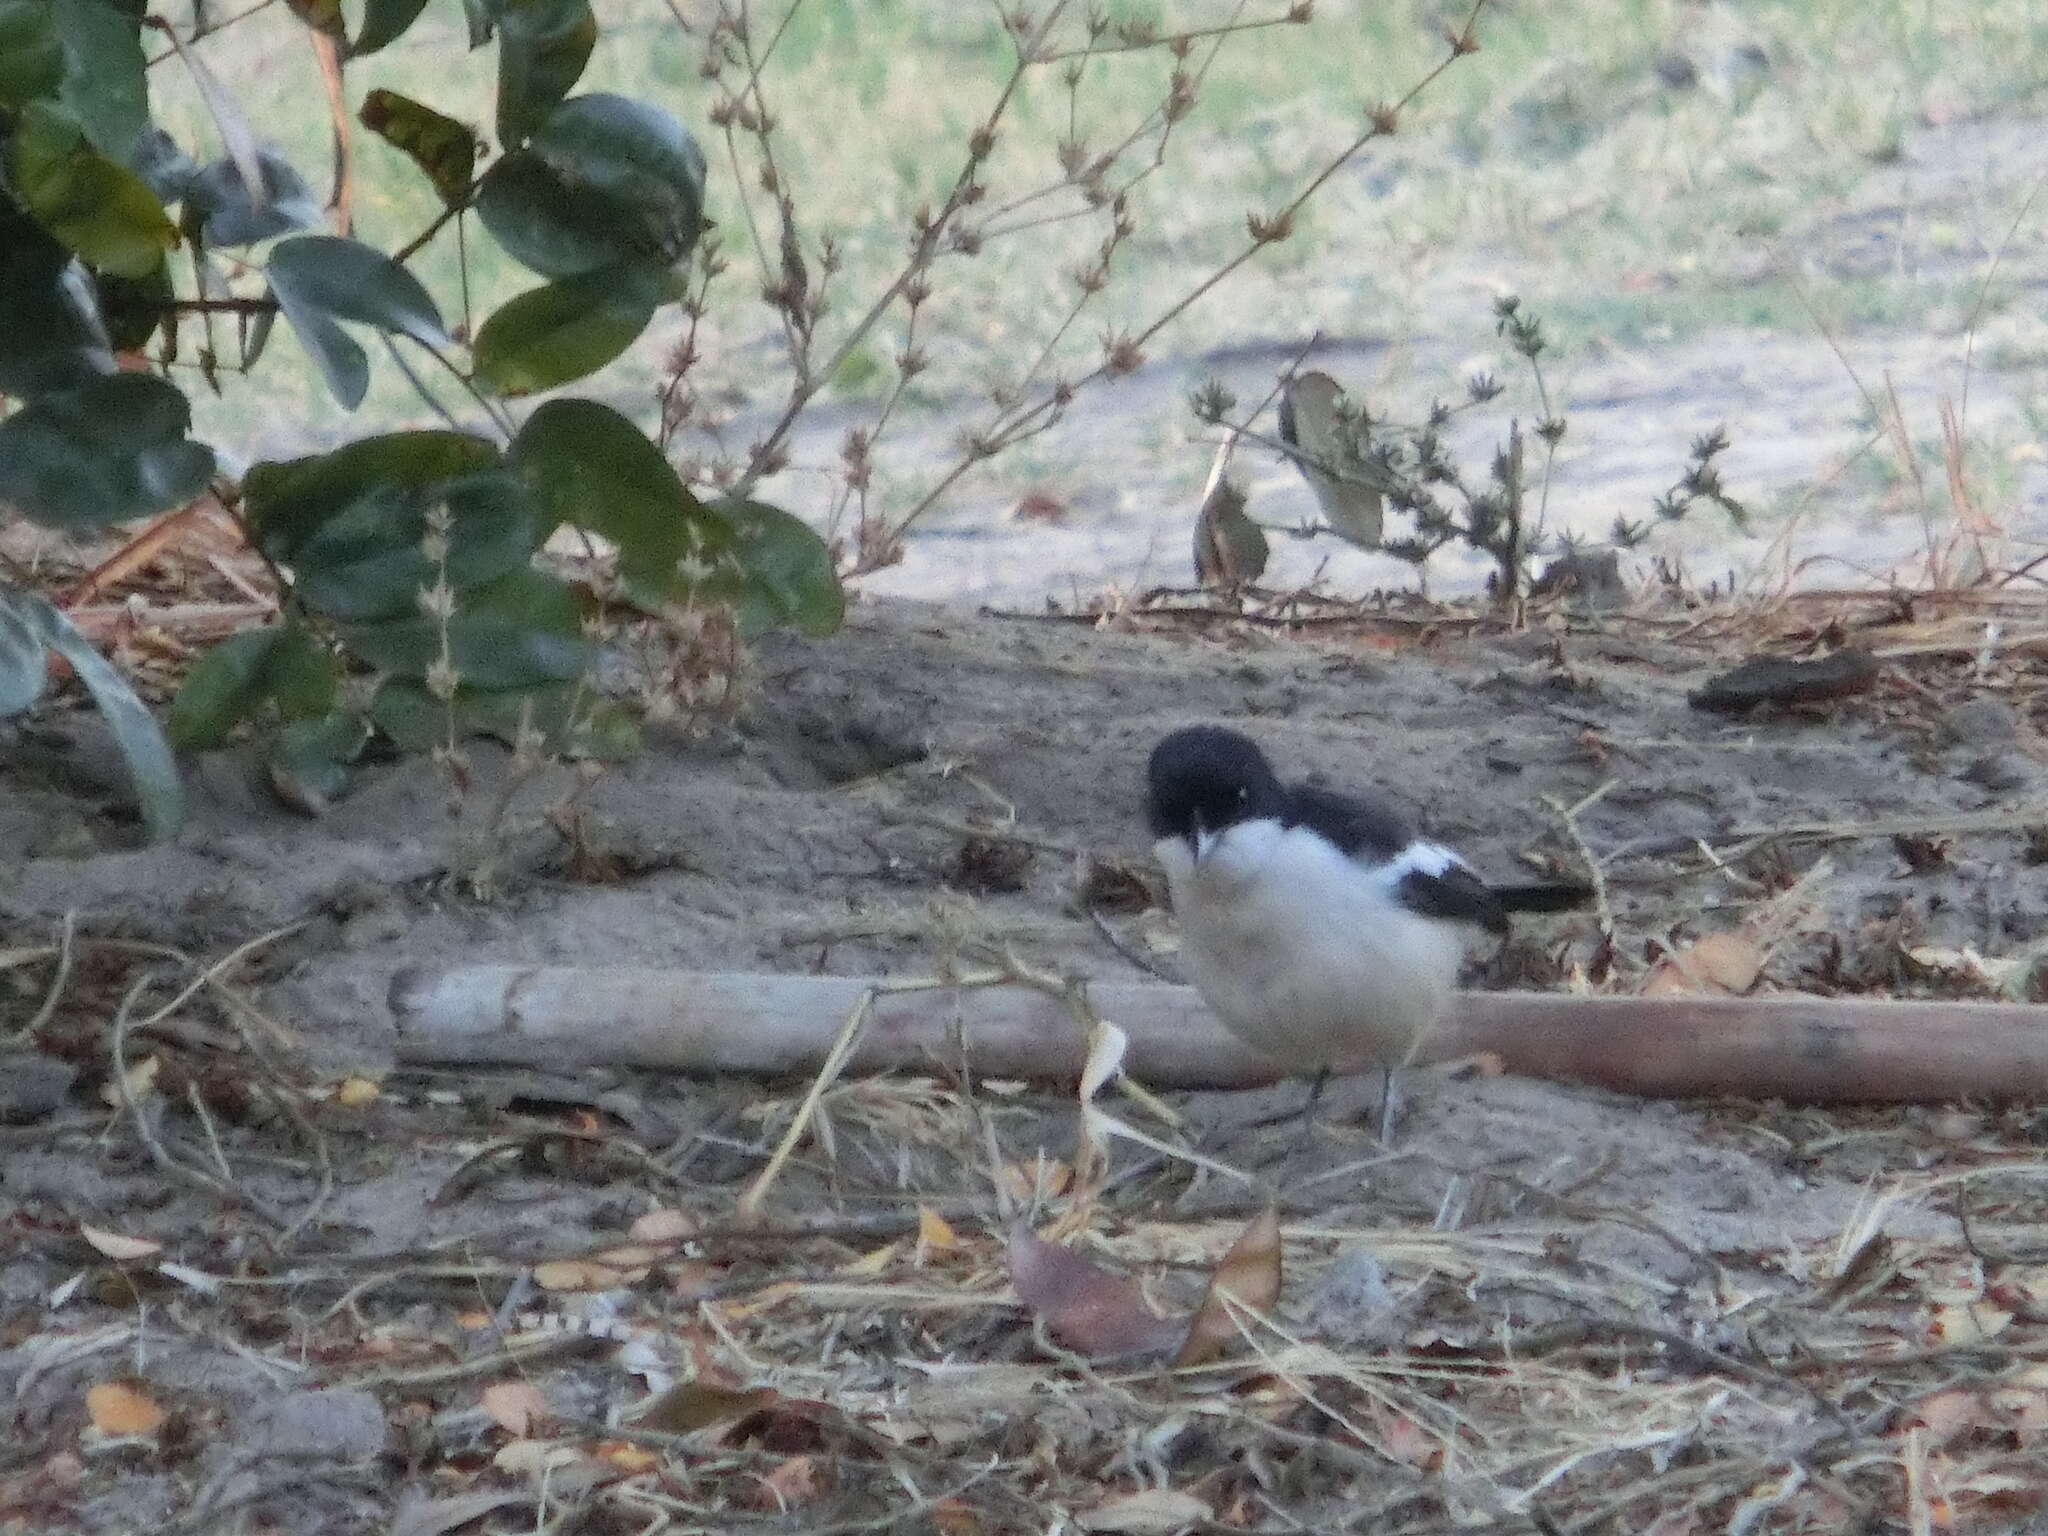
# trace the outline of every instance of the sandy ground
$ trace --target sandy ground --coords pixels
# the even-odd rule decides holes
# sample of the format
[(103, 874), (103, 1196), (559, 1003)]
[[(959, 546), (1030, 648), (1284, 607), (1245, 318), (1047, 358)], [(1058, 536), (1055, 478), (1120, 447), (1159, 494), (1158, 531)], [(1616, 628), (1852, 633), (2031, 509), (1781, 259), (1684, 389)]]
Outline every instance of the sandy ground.
[[(928, 972), (953, 934), (1007, 940), (1033, 961), (1103, 977), (1135, 976), (1073, 902), (1081, 849), (1146, 867), (1137, 807), (1144, 750), (1187, 719), (1230, 720), (1259, 735), (1289, 770), (1386, 785), (1490, 872), (1511, 874), (1520, 855), (1578, 856), (1556, 807), (1584, 803), (1577, 832), (1605, 868), (1620, 936), (1610, 986), (1638, 977), (1654, 946), (1734, 922), (1826, 858), (1816, 910), (1773, 961), (1768, 984), (1824, 990), (1930, 986), (1906, 951), (1929, 943), (2007, 955), (2040, 934), (2048, 867), (2029, 862), (2022, 825), (2040, 797), (2033, 688), (1938, 662), (1825, 711), (1730, 721), (1686, 706), (1727, 645), (1684, 618), (1491, 635), (1390, 623), (1302, 642), (1242, 627), (1143, 635), (876, 600), (834, 641), (765, 643), (741, 723), (697, 743), (659, 742), (589, 794), (591, 861), (577, 867), (537, 815), (563, 786), (538, 783), (516, 798), (489, 900), (449, 876), (464, 834), (428, 764), (378, 765), (320, 822), (278, 809), (232, 752), (196, 766), (193, 823), (172, 848), (137, 849), (91, 718), (58, 715), (17, 730), (0, 799), (0, 927), (15, 946), (47, 941), (72, 911), (85, 946), (64, 1005), (10, 1065), (0, 1180), (0, 1399), (7, 1415), (0, 1516), (22, 1531), (184, 1529), (390, 1530), (393, 1507), (490, 1494), (531, 1527), (532, 1484), (486, 1463), (507, 1437), (476, 1394), (504, 1368), (462, 1313), (569, 1310), (585, 1299), (535, 1292), (525, 1266), (616, 1237), (653, 1204), (717, 1233), (802, 1086), (702, 1083), (632, 1073), (398, 1072), (366, 1108), (317, 1097), (281, 1120), (268, 1073), (303, 1082), (289, 1055), (251, 1059), (205, 996), (125, 1047), (167, 1074), (142, 1116), (170, 1155), (226, 1170), (253, 1210), (157, 1170), (109, 1099), (108, 1018), (156, 944), (206, 958), (291, 923), (239, 977), (283, 1015), (307, 980), (409, 960), (475, 959), (900, 974)], [(1287, 1327), (1339, 1349), (1471, 1349), (1616, 1317), (1745, 1357), (1760, 1336), (1861, 1346), (1938, 1337), (1936, 1289), (1972, 1267), (1945, 1199), (1917, 1192), (1870, 1214), (1872, 1191), (2025, 1159), (2042, 1126), (2028, 1114), (1633, 1102), (1583, 1087), (1419, 1073), (1391, 1155), (1365, 1136), (1374, 1085), (1341, 1083), (1325, 1128), (1288, 1174)], [(721, 1286), (824, 1273), (943, 1209), (969, 1255), (1001, 1229), (982, 1141), (945, 1085), (882, 1082), (839, 1091), (831, 1146), (807, 1149), (770, 1202), (776, 1224), (837, 1223), (825, 1237), (776, 1250), (705, 1236), (684, 1268)], [(759, 1335), (735, 1312), (715, 1337), (673, 1318), (650, 1344), (664, 1371), (824, 1398), (871, 1424), (942, 1359), (1016, 1372), (1027, 1326), (985, 1273), (967, 1313), (899, 1314), (864, 1292), (824, 1334)], [(1129, 1152), (1107, 1216), (1123, 1256), (1214, 1260), (1244, 1202), (1239, 1186)], [(1732, 1484), (1819, 1444), (1811, 1398), (1729, 1377), (1749, 1407), (1702, 1409), (1696, 1360), (1657, 1401)], [(1076, 1438), (1069, 1504), (1129, 1488), (1115, 1445), (1160, 1428), (1166, 1406), (1059, 1391), (1042, 1409)], [(1720, 865), (1668, 850), (1737, 828), (1936, 818), (2010, 811), (2011, 830), (1930, 844), (1879, 837), (1763, 841)], [(1199, 1146), (1224, 1162), (1272, 1170), (1294, 1133), (1264, 1125), (1300, 1088), (1178, 1096)], [(1590, 917), (1549, 920), (1473, 966), (1474, 985), (1555, 986), (1601, 961)], [(641, 1399), (650, 1378), (603, 1351), (527, 1369), (553, 1413), (595, 1422)], [(1013, 1166), (1074, 1155), (1073, 1100), (1053, 1087), (1008, 1098), (986, 1126)], [(1528, 1474), (1407, 1469), (1398, 1483), (1413, 1531)], [(1821, 1279), (1868, 1216), (1896, 1272), (1851, 1314), (1823, 1306)], [(388, 1073), (390, 1040), (331, 1018), (304, 1046), (316, 1080)], [(131, 1384), (171, 1411), (170, 1428), (124, 1442), (85, 1428), (89, 1386)], [(825, 1501), (792, 1517), (888, 1519), (905, 1494), (852, 1451)], [(1004, 827), (1020, 839), (1016, 890), (958, 890), (964, 826)], [(207, 1289), (103, 1260), (80, 1240), (81, 1225), (158, 1243)], [(1010, 1457), (1010, 1409), (970, 1396), (965, 1429), (933, 1454)], [(1156, 910), (1105, 916), (1129, 948), (1171, 973), (1171, 927)], [(685, 1290), (673, 1265), (613, 1295), (627, 1317), (663, 1316)], [(1602, 1364), (1579, 1407), (1607, 1415), (1600, 1393), (1673, 1367), (1652, 1348), (1618, 1377)], [(0, 971), (8, 1017), (35, 1012), (50, 966)], [(2024, 1178), (1984, 1229), (2017, 1240), (2042, 1213)], [(578, 1495), (593, 1530), (634, 1530), (602, 1478)], [(1464, 1399), (1424, 1374), (1403, 1385), (1418, 1423)], [(1277, 1503), (1313, 1523), (1341, 1483), (1312, 1479)], [(1634, 1530), (1669, 1502), (1653, 1491), (1588, 1529)], [(991, 1486), (979, 1529), (1039, 1529)], [(311, 1219), (278, 1246), (262, 1211)], [(335, 1180), (324, 1197), (309, 1147), (317, 1135)]]

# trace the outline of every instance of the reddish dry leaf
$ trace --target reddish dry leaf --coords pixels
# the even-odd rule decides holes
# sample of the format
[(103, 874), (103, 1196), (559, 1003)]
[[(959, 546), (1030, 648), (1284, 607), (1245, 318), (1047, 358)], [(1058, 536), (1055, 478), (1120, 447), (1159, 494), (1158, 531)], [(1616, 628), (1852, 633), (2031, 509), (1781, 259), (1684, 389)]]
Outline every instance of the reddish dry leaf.
[(1009, 1245), (1011, 1280), (1020, 1300), (1045, 1323), (1050, 1333), (1062, 1344), (1090, 1356), (1115, 1356), (1164, 1350), (1183, 1338), (1183, 1324), (1150, 1311), (1134, 1281), (1103, 1269), (1073, 1250), (1046, 1242), (1021, 1223), (1012, 1230)]
[(1241, 1328), (1230, 1301), (1259, 1313), (1269, 1312), (1280, 1296), (1282, 1281), (1282, 1247), (1276, 1206), (1269, 1205), (1237, 1238), (1212, 1275), (1201, 1305), (1195, 1314), (1174, 1364), (1178, 1366), (1198, 1365), (1215, 1358), (1240, 1336)]
[(549, 1411), (543, 1397), (531, 1383), (521, 1380), (505, 1380), (486, 1386), (480, 1394), (481, 1405), (496, 1423), (516, 1438), (525, 1438), (537, 1422), (547, 1417)]
[(1440, 1464), (1444, 1449), (1443, 1440), (1406, 1414), (1383, 1412), (1374, 1416), (1382, 1438), (1382, 1447), (1393, 1460), (1420, 1470), (1429, 1470)]
[(927, 1515), (941, 1536), (979, 1536), (983, 1528), (981, 1518), (977, 1511), (963, 1499), (956, 1495), (950, 1495), (940, 1499), (930, 1506)]
[(816, 1457), (806, 1454), (788, 1457), (760, 1479), (759, 1496), (753, 1501), (755, 1507), (772, 1512), (796, 1508), (815, 1501), (821, 1490), (821, 1472)]
[(164, 1409), (138, 1388), (124, 1383), (101, 1383), (90, 1388), (86, 1397), (88, 1415), (94, 1428), (106, 1436), (139, 1436), (152, 1434), (161, 1426), (166, 1416)]
[(1056, 523), (1063, 519), (1067, 510), (1066, 505), (1058, 499), (1042, 491), (1034, 491), (1024, 494), (1012, 512), (1012, 519)]

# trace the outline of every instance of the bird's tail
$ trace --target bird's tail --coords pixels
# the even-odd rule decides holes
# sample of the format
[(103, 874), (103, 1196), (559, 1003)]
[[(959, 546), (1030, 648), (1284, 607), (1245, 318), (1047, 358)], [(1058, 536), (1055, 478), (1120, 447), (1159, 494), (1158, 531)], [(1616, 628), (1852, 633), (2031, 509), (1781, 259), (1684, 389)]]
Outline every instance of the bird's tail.
[(1510, 912), (1557, 912), (1581, 907), (1591, 902), (1595, 893), (1592, 886), (1580, 882), (1553, 881), (1518, 885), (1490, 887), (1490, 893), (1503, 911)]

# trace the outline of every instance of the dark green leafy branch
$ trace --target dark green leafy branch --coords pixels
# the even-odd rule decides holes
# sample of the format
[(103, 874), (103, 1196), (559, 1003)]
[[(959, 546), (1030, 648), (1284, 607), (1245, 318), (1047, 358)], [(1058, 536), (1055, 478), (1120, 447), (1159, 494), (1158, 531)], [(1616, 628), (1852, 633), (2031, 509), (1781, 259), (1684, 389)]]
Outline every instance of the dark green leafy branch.
[[(522, 415), (521, 399), (586, 379), (616, 359), (685, 296), (706, 220), (707, 162), (690, 131), (660, 107), (611, 93), (573, 94), (599, 30), (588, 0), (463, 0), (472, 49), (496, 45), (496, 154), (470, 124), (380, 86), (362, 95), (360, 121), (407, 157), (443, 204), (430, 227), (393, 250), (324, 231), (322, 201), (291, 161), (260, 136), (191, 45), (229, 20), (178, 31), (129, 0), (0, 0), (0, 445), (0, 507), (67, 532), (88, 533), (170, 511), (209, 491), (237, 518), (278, 585), (279, 622), (220, 643), (193, 667), (170, 711), (169, 740), (188, 751), (217, 748), (251, 725), (268, 740), (271, 778), (291, 802), (314, 811), (343, 785), (349, 763), (374, 736), (459, 763), (462, 737), (480, 731), (567, 756), (608, 757), (632, 746), (632, 710), (604, 702), (588, 682), (593, 661), (634, 626), (836, 629), (844, 603), (827, 547), (801, 520), (750, 497), (700, 498), (638, 425), (599, 402), (561, 395)], [(190, 436), (191, 410), (175, 370), (195, 365), (210, 388), (231, 392), (263, 356), (280, 317), (344, 412), (361, 405), (372, 382), (372, 337), (449, 428), (365, 437), (318, 456), (255, 465), (237, 486), (219, 475), (213, 449)], [(40, 697), (49, 650), (61, 652), (113, 722), (157, 835), (176, 827), (176, 770), (148, 712), (44, 597), (0, 585), (0, 703), (16, 714)], [(466, 347), (408, 262), (450, 225), (472, 223), (540, 281), (483, 319)], [(336, 0), (287, 0), (298, 22), (326, 35), (345, 63), (368, 60), (411, 28), (427, 0), (366, 0), (354, 37)], [(152, 120), (148, 68), (174, 58), (190, 75), (213, 120), (223, 153), (204, 163)], [(489, 435), (458, 425), (427, 380), (454, 381)], [(608, 555), (567, 563), (545, 548), (564, 529)], [(161, 31), (171, 47), (147, 59), (143, 31)]]

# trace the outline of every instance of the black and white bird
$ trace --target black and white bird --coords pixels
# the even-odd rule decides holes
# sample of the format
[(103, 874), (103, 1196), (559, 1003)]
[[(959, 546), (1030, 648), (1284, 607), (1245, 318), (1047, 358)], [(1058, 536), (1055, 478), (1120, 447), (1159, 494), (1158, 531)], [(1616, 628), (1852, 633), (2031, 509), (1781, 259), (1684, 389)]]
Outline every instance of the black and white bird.
[(1565, 882), (1490, 887), (1452, 850), (1422, 838), (1395, 807), (1376, 797), (1281, 782), (1258, 744), (1237, 732), (1214, 725), (1176, 729), (1157, 744), (1149, 761), (1148, 818), (1181, 932), (1180, 955), (1190, 980), (1222, 1022), (1246, 1043), (1293, 1071), (1317, 1073), (1308, 1103), (1311, 1113), (1331, 1069), (1378, 1065), (1383, 1076), (1382, 1137), (1391, 1126), (1392, 1073), (1409, 1062), (1452, 995), (1467, 948), (1481, 933), (1505, 935), (1510, 913), (1556, 911), (1584, 904), (1591, 889)]

